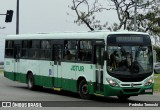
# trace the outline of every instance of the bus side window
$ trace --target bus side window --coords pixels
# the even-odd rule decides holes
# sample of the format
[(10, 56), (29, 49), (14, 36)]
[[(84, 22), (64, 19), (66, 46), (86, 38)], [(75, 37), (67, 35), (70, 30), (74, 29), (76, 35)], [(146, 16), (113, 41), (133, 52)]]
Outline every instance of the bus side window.
[(27, 58), (28, 57), (29, 47), (29, 42), (31, 41), (27, 40), (23, 40), (25, 41), (22, 41), (22, 45), (21, 56), (23, 58)]
[(40, 41), (38, 40), (33, 40), (30, 42), (30, 46), (31, 46), (29, 50), (29, 57), (35, 59), (39, 58), (40, 53), (39, 49), (40, 51)]
[(5, 56), (9, 58), (15, 57), (14, 56), (14, 41), (6, 41), (5, 50)]
[(80, 41), (79, 45), (80, 43), (80, 47), (78, 48), (80, 48), (78, 54), (78, 60), (81, 61), (91, 61), (92, 59), (92, 41)]
[(42, 59), (51, 59), (51, 41), (49, 40), (43, 40), (41, 41), (40, 54), (41, 52), (40, 57)]
[(64, 57), (65, 59), (70, 60), (72, 59), (72, 56), (69, 50), (68, 49)]
[(73, 40), (69, 41), (65, 41), (64, 44), (64, 58), (65, 60), (69, 60), (73, 61), (76, 60), (77, 50), (77, 41), (71, 41)]

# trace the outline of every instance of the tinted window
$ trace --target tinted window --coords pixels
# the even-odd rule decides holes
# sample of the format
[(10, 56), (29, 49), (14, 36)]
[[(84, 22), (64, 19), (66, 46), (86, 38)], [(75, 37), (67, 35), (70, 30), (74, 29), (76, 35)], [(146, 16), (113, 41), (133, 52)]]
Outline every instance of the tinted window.
[(40, 46), (40, 41), (38, 40), (32, 40), (30, 44), (28, 44), (32, 47), (29, 49), (29, 57), (34, 59), (38, 59), (40, 54), (39, 52)]
[(10, 41), (6, 41), (5, 48), (5, 57), (13, 58), (14, 56), (14, 41), (8, 40)]
[(28, 57), (29, 49), (31, 46), (31, 41), (29, 40), (24, 40), (26, 41), (22, 41), (22, 45), (21, 56), (23, 58), (27, 58)]
[(31, 44), (31, 48), (40, 48), (40, 42), (36, 40), (33, 40)]
[(6, 41), (6, 48), (14, 48), (14, 41)]
[(75, 41), (65, 41), (64, 44), (64, 59), (67, 60), (72, 60), (72, 61), (76, 60), (77, 50), (77, 43), (79, 42)]
[(92, 59), (92, 41), (80, 41), (79, 46), (80, 44), (80, 48), (78, 54), (78, 60), (81, 61), (91, 61)]
[(43, 59), (51, 59), (51, 41), (49, 40), (45, 40), (41, 41), (41, 42), (40, 46), (41, 44), (40, 54), (40, 58)]

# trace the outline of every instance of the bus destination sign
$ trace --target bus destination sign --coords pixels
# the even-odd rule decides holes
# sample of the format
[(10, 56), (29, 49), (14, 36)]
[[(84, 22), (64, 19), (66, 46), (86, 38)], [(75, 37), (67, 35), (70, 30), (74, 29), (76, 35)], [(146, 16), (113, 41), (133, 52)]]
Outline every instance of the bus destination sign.
[(143, 43), (143, 37), (133, 37), (127, 36), (129, 37), (116, 37), (116, 42), (121, 43), (133, 42), (136, 43)]

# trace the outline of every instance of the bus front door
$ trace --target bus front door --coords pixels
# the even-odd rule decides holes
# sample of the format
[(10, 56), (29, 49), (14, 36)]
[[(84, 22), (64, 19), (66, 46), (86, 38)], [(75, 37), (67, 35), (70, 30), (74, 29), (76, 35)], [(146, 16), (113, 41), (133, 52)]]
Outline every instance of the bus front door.
[(53, 75), (54, 79), (53, 83), (54, 81), (54, 87), (57, 88), (55, 87), (59, 88), (63, 86), (61, 86), (62, 84), (61, 80), (62, 81), (61, 63), (62, 55), (62, 45), (54, 45), (53, 48), (54, 52), (53, 50), (54, 56), (54, 69), (53, 67), (54, 71), (53, 69), (54, 73), (54, 77)]
[(95, 92), (99, 94), (103, 94), (103, 69), (104, 61), (103, 56), (104, 50), (104, 46), (100, 45), (96, 45), (98, 46), (95, 46), (95, 57), (96, 69), (95, 73), (96, 79), (95, 91), (96, 90)]
[(20, 45), (15, 45), (14, 48), (14, 57), (15, 61), (14, 66), (14, 75), (15, 73), (14, 77), (15, 75), (15, 80), (18, 80), (16, 81), (20, 80), (20, 76), (17, 74), (20, 73), (20, 47), (21, 49)]

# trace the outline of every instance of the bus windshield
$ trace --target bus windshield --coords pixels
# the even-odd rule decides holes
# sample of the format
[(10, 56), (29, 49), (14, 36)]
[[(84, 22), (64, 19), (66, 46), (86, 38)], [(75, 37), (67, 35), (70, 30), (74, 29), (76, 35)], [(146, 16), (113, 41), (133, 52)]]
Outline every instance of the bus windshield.
[(122, 45), (120, 46), (108, 46), (108, 59), (107, 68), (109, 73), (116, 74), (126, 75), (137, 74), (143, 74), (152, 72), (153, 68), (153, 64), (152, 47), (150, 46), (136, 46), (132, 45), (128, 46), (126, 45), (122, 46)]

